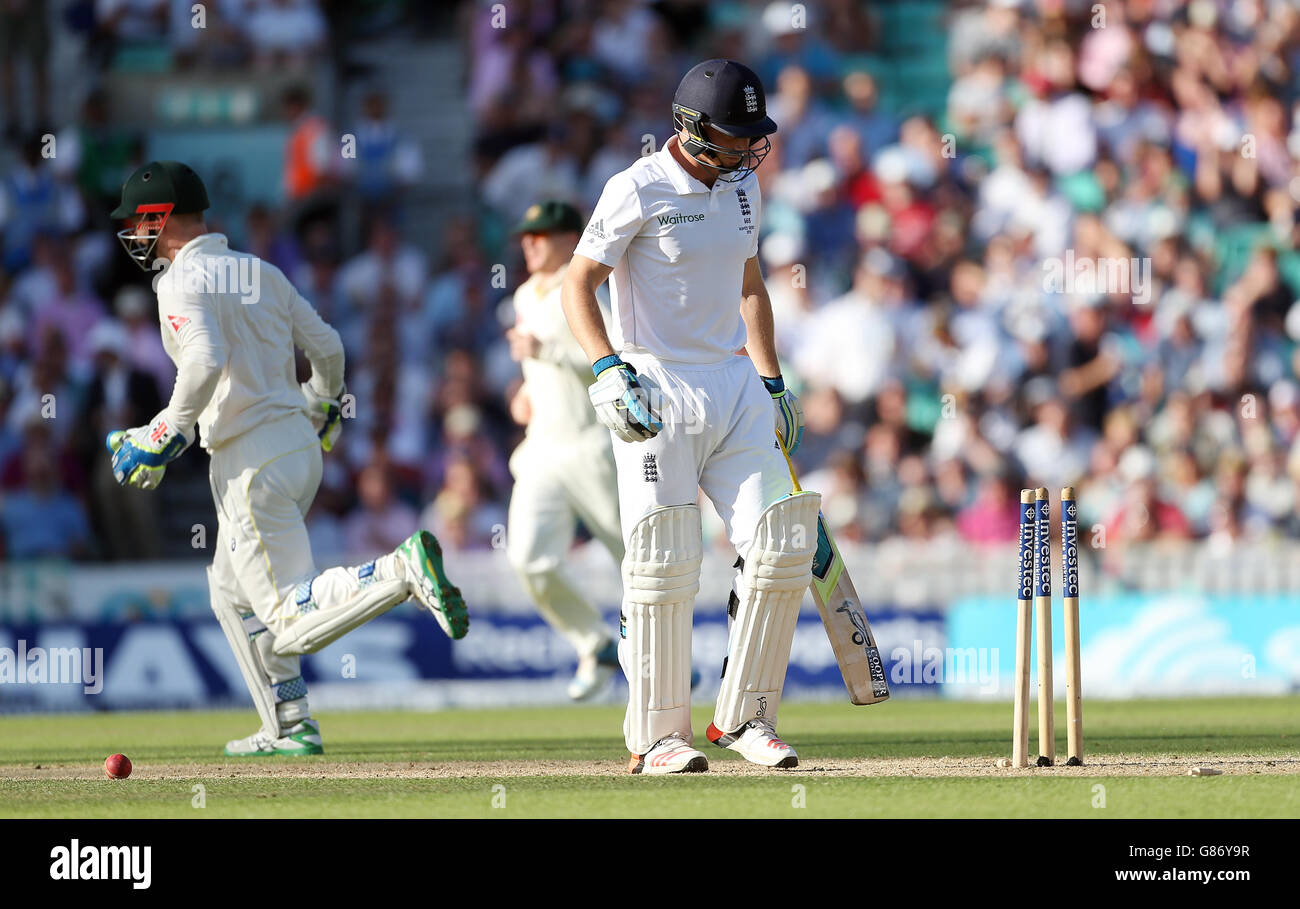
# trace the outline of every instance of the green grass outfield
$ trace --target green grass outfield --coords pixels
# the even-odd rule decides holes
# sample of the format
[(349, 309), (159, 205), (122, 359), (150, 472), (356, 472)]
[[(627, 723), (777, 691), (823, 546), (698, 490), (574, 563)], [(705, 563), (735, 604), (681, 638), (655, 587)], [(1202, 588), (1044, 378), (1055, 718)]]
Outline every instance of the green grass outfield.
[[(675, 817), (819, 817), (823, 816), (1010, 817), (1300, 817), (1300, 697), (1084, 703), (1088, 766), (999, 770), (994, 761), (1010, 753), (1010, 704), (897, 699), (871, 708), (832, 703), (782, 705), (781, 732), (802, 755), (798, 770), (761, 771), (702, 740), (709, 710), (696, 710), (697, 743), (712, 761), (709, 774), (650, 778), (625, 775), (620, 709), (600, 707), (322, 714), (325, 757), (230, 760), (220, 753), (224, 740), (248, 733), (255, 721), (253, 711), (0, 716), (0, 817)], [(106, 780), (101, 761), (116, 750), (126, 753), (136, 765), (130, 780)], [(1217, 767), (1222, 775), (1188, 777), (1192, 766)], [(1058, 731), (1064, 732), (1064, 705), (1057, 705)]]

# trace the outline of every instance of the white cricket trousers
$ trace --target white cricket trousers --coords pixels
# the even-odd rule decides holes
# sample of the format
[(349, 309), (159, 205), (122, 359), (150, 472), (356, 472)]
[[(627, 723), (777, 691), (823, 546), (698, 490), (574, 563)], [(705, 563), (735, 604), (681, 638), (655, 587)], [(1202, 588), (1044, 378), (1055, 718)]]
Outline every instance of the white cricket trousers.
[(700, 489), (709, 498), (724, 523), (727, 536), (740, 555), (748, 553), (762, 511), (793, 490), (789, 470), (776, 441), (773, 402), (748, 356), (736, 356), (718, 364), (700, 365), (663, 362), (645, 355), (623, 354), (623, 359), (635, 366), (659, 408), (664, 430), (645, 442), (625, 442), (614, 437), (613, 448), (617, 466), (621, 520), (624, 541), (645, 514), (656, 507), (697, 503)]
[(244, 602), (269, 629), (278, 627), (277, 609), (298, 583), (317, 574), (304, 519), (321, 481), (322, 455), (319, 441), (306, 414), (291, 414), (279, 420), (263, 424), (211, 452), (210, 483), (218, 517), (218, 534), (213, 567), (219, 583), (227, 591), (243, 593)]
[(617, 563), (623, 559), (624, 545), (620, 530), (615, 467), (606, 430), (597, 423), (572, 439), (558, 440), (527, 438), (514, 452), (509, 463), (515, 481), (509, 505), (507, 543), (508, 558), (545, 620), (584, 657), (595, 653), (612, 639), (613, 633), (566, 566), (578, 519), (610, 552)]
[(404, 573), (393, 554), (382, 555), (360, 566), (331, 568), (317, 574), (305, 520), (321, 480), (322, 453), (317, 435), (305, 414), (295, 413), (259, 426), (211, 452), (210, 483), (218, 515), (218, 535), (210, 580), (214, 611), (235, 653), (266, 732), (277, 735), (308, 716), (307, 689), (301, 677), (300, 654), (315, 652), (349, 630), (393, 608), (411, 594)]

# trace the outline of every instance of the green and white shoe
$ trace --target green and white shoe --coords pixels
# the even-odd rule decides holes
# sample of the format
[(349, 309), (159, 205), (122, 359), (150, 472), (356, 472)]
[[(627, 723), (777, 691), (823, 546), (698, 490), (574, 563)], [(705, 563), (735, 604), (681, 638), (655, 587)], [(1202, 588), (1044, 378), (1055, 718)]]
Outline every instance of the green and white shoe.
[(225, 755), (234, 757), (303, 756), (323, 754), (323, 745), (318, 722), (313, 719), (307, 719), (290, 728), (283, 736), (277, 738), (261, 730), (247, 738), (229, 741), (225, 747)]
[(460, 591), (446, 576), (440, 546), (433, 534), (423, 530), (415, 533), (397, 548), (394, 554), (404, 567), (407, 581), (416, 600), (433, 615), (448, 636), (453, 639), (461, 639), (467, 634), (469, 626), (468, 612)]

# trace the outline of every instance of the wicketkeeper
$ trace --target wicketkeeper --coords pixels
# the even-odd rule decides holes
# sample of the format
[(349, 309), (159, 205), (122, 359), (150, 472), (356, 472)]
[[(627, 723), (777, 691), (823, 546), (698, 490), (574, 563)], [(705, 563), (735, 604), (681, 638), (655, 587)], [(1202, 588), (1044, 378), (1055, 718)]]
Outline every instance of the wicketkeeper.
[[(598, 417), (613, 432), (623, 534), (626, 542), (620, 658), (631, 689), (624, 730), (632, 774), (706, 771), (708, 759), (694, 747), (689, 711), (692, 615), (703, 557), (698, 489), (711, 499), (742, 562), (730, 600), (731, 631), (721, 687), (707, 738), (761, 766), (795, 767), (796, 752), (776, 735), (778, 708), (801, 599), (810, 582), (820, 498), (815, 492), (792, 495), (791, 478), (773, 430), (794, 450), (803, 432), (800, 408), (782, 380), (774, 347), (772, 311), (757, 257), (761, 199), (754, 171), (767, 153), (776, 124), (766, 115), (764, 88), (749, 67), (721, 58), (698, 64), (683, 77), (672, 107), (676, 132), (661, 149), (609, 179), (576, 250), (562, 289), (565, 314), (598, 379), (588, 392)], [(614, 321), (611, 340), (596, 304), (595, 289), (609, 277)]]
[[(130, 255), (145, 270), (163, 269), (156, 282), (162, 340), (178, 371), (169, 404), (148, 425), (112, 432), (107, 439), (117, 482), (146, 489), (158, 487), (167, 466), (199, 436), (210, 457), (210, 485), (218, 516), (216, 552), (208, 573), (212, 608), (234, 652), (263, 725), (254, 735), (227, 743), (227, 756), (322, 753), (319, 724), (311, 718), (299, 659), (411, 597), (431, 612), (448, 636), (458, 640), (468, 631), (468, 614), (458, 589), (446, 578), (438, 543), (429, 532), (418, 531), (398, 548), (361, 565), (316, 570), (304, 520), (321, 480), (322, 450), (330, 451), (341, 428), (345, 354), (338, 335), (273, 265), (229, 248), (224, 234), (208, 232), (203, 213), (210, 206), (203, 182), (190, 167), (175, 161), (154, 161), (137, 168), (123, 187), (121, 203), (111, 216), (131, 225), (117, 234)], [(299, 386), (295, 376), (294, 347), (303, 348), (312, 366), (311, 380)]]

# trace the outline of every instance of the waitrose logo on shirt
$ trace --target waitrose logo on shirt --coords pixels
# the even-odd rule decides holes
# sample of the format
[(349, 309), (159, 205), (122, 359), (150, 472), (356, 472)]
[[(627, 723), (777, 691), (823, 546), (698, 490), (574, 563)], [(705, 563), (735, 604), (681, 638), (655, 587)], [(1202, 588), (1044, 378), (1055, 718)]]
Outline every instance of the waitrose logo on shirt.
[(662, 215), (658, 217), (658, 223), (662, 226), (674, 225), (689, 222), (703, 221), (706, 215), (702, 213), (694, 214), (680, 214)]

